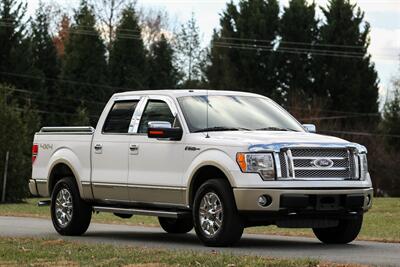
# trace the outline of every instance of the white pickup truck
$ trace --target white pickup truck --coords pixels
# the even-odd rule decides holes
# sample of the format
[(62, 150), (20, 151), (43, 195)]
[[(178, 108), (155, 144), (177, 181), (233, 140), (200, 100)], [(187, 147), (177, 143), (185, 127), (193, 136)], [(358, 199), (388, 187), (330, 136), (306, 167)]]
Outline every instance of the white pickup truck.
[(33, 170), (29, 185), (31, 193), (38, 196), (51, 196), (51, 217), (56, 231), (62, 235), (82, 235), (88, 228), (93, 212), (110, 212), (122, 218), (129, 218), (134, 214), (158, 216), (161, 227), (168, 233), (187, 233), (194, 227), (199, 239), (207, 246), (231, 246), (240, 239), (245, 227), (264, 225), (275, 225), (279, 227), (312, 228), (317, 238), (325, 243), (348, 243), (356, 238), (362, 226), (363, 214), (371, 207), (373, 191), (367, 164), (366, 150), (364, 146), (333, 137), (316, 134), (314, 125), (302, 125), (281, 107), (268, 98), (256, 94), (224, 91), (190, 90), (161, 90), (157, 91), (138, 91), (114, 94), (106, 105), (95, 129), (88, 127), (45, 127), (35, 135), (32, 153)]

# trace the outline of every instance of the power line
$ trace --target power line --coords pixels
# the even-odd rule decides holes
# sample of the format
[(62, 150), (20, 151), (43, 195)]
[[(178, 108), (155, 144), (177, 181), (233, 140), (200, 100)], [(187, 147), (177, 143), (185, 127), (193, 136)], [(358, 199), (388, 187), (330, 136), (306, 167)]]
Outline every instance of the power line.
[(344, 131), (326, 130), (320, 130), (320, 132), (335, 134), (355, 135), (360, 136), (376, 136), (385, 137), (396, 138), (400, 138), (400, 135), (392, 134), (383, 134), (366, 132), (362, 132)]

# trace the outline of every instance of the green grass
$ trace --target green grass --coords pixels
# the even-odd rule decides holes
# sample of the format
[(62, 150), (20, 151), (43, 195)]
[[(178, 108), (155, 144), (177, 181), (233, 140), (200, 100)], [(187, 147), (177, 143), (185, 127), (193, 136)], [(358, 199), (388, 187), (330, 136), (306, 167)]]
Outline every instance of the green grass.
[(118, 246), (81, 243), (61, 240), (22, 238), (0, 238), (0, 266), (112, 266), (126, 266), (149, 267), (172, 266), (283, 266), (305, 266), (309, 267), (314, 266), (336, 266), (335, 264), (329, 263), (321, 263), (317, 260), (307, 259), (281, 259), (253, 256), (237, 256), (230, 254), (220, 254), (212, 251), (199, 253), (187, 251), (175, 251), (156, 249), (142, 248), (127, 246)]
[[(358, 239), (367, 240), (372, 240), (390, 242), (400, 242), (400, 198), (375, 198), (372, 209), (365, 214), (363, 227)], [(23, 216), (34, 217), (49, 218), (49, 207), (37, 207), (36, 203), (40, 199), (28, 199), (27, 202), (16, 204), (4, 204), (0, 205), (0, 216)], [(152, 226), (159, 226), (157, 218), (153, 217), (139, 216), (133, 216), (131, 219), (125, 220), (108, 213), (102, 213), (93, 215), (93, 222), (134, 225)], [(274, 226), (256, 227), (246, 229), (246, 233), (271, 234), (305, 236), (313, 236), (311, 229), (290, 229), (278, 228)]]

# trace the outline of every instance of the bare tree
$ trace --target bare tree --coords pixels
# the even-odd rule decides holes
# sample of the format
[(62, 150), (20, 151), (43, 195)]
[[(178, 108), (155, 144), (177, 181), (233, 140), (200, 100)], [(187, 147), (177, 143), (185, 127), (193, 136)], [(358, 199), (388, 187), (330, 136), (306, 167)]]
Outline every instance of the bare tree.
[(150, 47), (154, 42), (159, 41), (162, 35), (168, 39), (172, 39), (173, 34), (174, 30), (167, 11), (163, 9), (153, 9), (155, 8), (146, 9), (142, 7), (139, 11), (138, 14), (140, 21), (140, 25), (142, 30), (142, 34), (144, 42), (147, 47)]
[(94, 11), (99, 20), (101, 24), (100, 27), (102, 32), (105, 32), (105, 36), (108, 47), (110, 50), (112, 41), (114, 38), (116, 25), (118, 21), (120, 12), (123, 8), (129, 5), (135, 6), (137, 1), (135, 0), (91, 0), (91, 4), (93, 5)]

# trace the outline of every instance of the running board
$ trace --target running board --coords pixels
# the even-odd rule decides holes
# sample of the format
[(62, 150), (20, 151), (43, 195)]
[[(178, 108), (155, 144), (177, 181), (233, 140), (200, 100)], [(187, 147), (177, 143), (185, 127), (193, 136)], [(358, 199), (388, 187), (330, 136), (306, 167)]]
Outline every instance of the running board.
[(93, 206), (93, 210), (97, 212), (106, 212), (124, 214), (131, 214), (138, 215), (153, 216), (171, 218), (178, 218), (190, 216), (192, 214), (188, 211), (174, 211), (152, 210), (141, 209), (125, 208), (103, 207), (99, 206)]
[(51, 204), (51, 200), (42, 200), (38, 202), (37, 205), (37, 206), (41, 207), (46, 206), (50, 206)]

